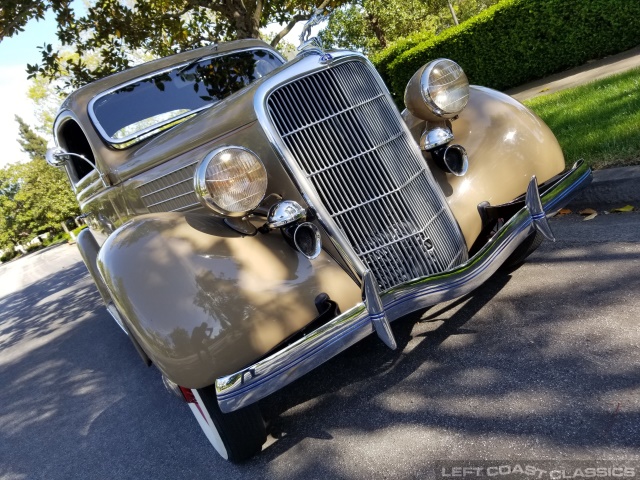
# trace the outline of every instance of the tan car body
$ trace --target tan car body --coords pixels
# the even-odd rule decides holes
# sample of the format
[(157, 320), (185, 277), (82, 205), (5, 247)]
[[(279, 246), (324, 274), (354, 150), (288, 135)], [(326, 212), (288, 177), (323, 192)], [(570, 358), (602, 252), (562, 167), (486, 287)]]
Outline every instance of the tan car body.
[[(291, 248), (277, 231), (246, 237), (228, 228), (221, 219), (200, 206), (184, 213), (161, 212), (151, 213), (142, 201), (139, 188), (146, 183), (198, 161), (219, 145), (247, 146), (261, 158), (267, 168), (269, 192), (306, 204), (256, 119), (252, 101), (260, 80), (177, 126), (129, 148), (116, 149), (106, 143), (96, 131), (86, 109), (93, 96), (135, 78), (204, 55), (201, 49), (154, 62), (104, 79), (74, 93), (62, 107), (56, 122), (56, 130), (70, 119), (78, 123), (92, 148), (98, 170), (106, 174), (110, 186), (104, 187), (95, 171), (76, 182), (71, 168), (69, 174), (98, 246), (93, 254), (87, 247), (83, 257), (105, 301), (115, 303), (133, 340), (171, 381), (189, 388), (201, 388), (264, 357), (317, 317), (314, 300), (319, 293), (327, 293), (344, 311), (362, 300), (361, 287), (331, 244), (325, 241), (321, 255), (312, 261)], [(475, 243), (483, 227), (477, 205), (485, 200), (494, 205), (506, 203), (523, 194), (533, 174), (542, 183), (565, 169), (562, 153), (552, 133), (531, 111), (504, 94), (480, 87), (472, 87), (468, 106), (451, 123), (456, 142), (464, 146), (470, 156), (468, 173), (460, 178), (439, 170), (425, 153), (431, 171), (442, 190), (469, 247)], [(270, 48), (260, 41), (242, 41), (219, 46), (218, 54), (243, 48)], [(416, 141), (425, 125), (406, 114), (408, 126)]]

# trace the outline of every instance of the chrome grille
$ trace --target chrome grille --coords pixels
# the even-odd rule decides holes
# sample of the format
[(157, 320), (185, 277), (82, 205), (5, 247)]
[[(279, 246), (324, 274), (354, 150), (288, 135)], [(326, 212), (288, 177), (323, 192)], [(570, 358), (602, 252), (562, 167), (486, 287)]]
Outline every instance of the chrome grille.
[(370, 68), (359, 61), (351, 61), (303, 77), (273, 90), (267, 101), (268, 112), (277, 132), (295, 163), (294, 167), (302, 170), (333, 219), (349, 241), (355, 252), (375, 276), (383, 290), (415, 278), (444, 271), (467, 260), (467, 250), (455, 221), (427, 170), (424, 162)]
[(200, 204), (194, 190), (194, 174), (197, 162), (194, 162), (137, 187), (143, 202), (150, 212), (181, 211)]

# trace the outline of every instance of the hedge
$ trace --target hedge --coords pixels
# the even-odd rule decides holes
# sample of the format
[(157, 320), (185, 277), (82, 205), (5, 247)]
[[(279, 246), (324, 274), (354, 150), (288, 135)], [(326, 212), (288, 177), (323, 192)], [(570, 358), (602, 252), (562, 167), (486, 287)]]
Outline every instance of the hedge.
[(620, 52), (640, 44), (640, 0), (504, 0), (458, 26), (448, 29), (436, 37), (419, 33), (398, 42), (378, 54), (372, 59), (397, 101), (402, 101), (405, 85), (417, 69), (430, 60), (443, 57), (452, 59), (461, 65), (472, 83), (503, 90), (585, 63), (589, 60)]

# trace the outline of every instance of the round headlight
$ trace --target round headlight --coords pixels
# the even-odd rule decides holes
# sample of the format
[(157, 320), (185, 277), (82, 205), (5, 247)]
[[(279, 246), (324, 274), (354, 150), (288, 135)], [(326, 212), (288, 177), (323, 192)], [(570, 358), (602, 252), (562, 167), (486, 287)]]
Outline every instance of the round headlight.
[(198, 165), (195, 175), (195, 191), (203, 204), (217, 213), (232, 217), (241, 217), (256, 208), (264, 197), (267, 186), (267, 172), (261, 160), (250, 150), (240, 147), (221, 147), (209, 153)]
[(427, 120), (434, 120), (451, 118), (459, 114), (467, 104), (469, 95), (469, 83), (465, 73), (459, 65), (451, 60), (445, 59), (437, 59), (427, 64), (416, 72), (408, 84), (405, 93), (405, 103), (414, 116)]

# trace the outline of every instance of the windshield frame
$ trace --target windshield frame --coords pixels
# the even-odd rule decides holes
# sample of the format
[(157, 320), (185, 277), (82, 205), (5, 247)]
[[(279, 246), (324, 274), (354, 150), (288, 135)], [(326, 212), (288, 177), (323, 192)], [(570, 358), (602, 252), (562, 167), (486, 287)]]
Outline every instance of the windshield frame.
[(158, 70), (123, 83), (102, 92), (91, 99), (88, 105), (88, 114), (95, 128), (103, 139), (115, 148), (126, 148), (160, 132), (174, 126), (206, 109), (210, 108), (220, 102), (213, 102), (207, 105), (177, 115), (121, 138), (115, 138), (109, 135), (103, 128), (94, 111), (94, 106), (98, 101), (114, 92), (145, 80), (189, 66), (194, 63), (204, 62), (213, 58), (222, 57), (247, 52), (255, 52), (262, 51), (272, 55), (284, 64), (286, 60), (278, 51), (267, 48), (251, 47), (223, 52), (214, 52), (192, 58), (163, 69)]

